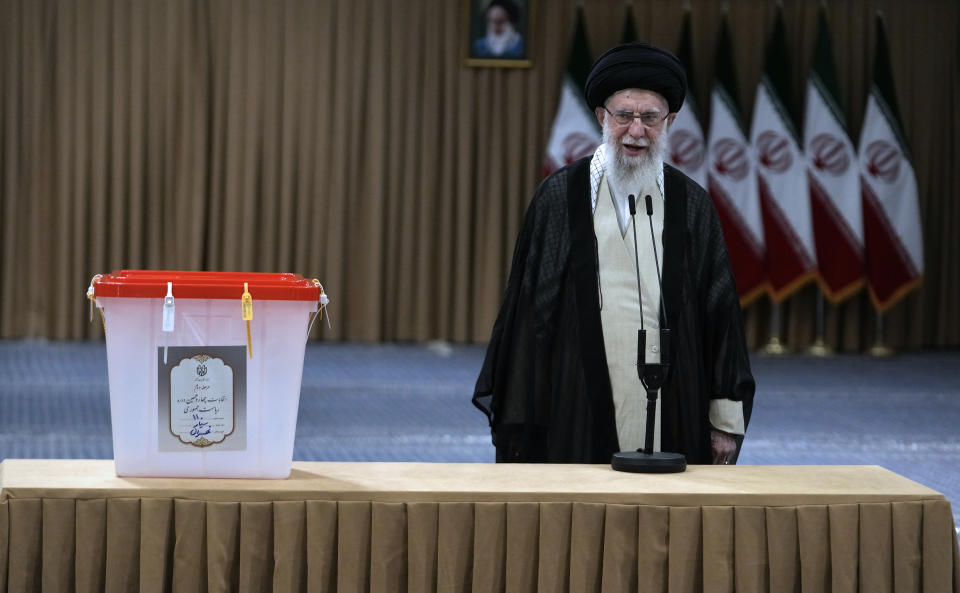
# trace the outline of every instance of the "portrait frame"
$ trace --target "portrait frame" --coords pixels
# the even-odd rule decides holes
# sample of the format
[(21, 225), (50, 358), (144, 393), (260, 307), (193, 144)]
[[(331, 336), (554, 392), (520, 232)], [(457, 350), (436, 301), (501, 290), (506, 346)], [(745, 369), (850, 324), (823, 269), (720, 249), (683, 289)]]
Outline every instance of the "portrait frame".
[[(534, 0), (462, 0), (463, 17), (463, 48), (465, 65), (471, 67), (522, 68), (532, 68), (531, 47), (532, 11)], [(488, 10), (496, 11), (490, 15), (492, 19), (502, 20), (506, 17), (519, 38), (518, 42), (508, 43), (505, 49), (499, 47), (491, 48), (488, 35), (487, 16)]]

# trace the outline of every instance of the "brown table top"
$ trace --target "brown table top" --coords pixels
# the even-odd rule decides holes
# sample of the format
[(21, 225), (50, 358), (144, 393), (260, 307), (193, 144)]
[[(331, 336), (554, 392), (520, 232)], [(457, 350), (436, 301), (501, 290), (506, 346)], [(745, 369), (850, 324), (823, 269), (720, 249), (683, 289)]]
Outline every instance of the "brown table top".
[(294, 462), (291, 476), (285, 480), (117, 477), (112, 460), (57, 460), (9, 459), (0, 462), (0, 500), (31, 498), (178, 498), (223, 501), (312, 500), (365, 500), (386, 502), (527, 501), (556, 501), (691, 506), (835, 504), (898, 501), (944, 500), (942, 494), (878, 466), (689, 466), (686, 472), (675, 474), (635, 474), (616, 472), (606, 465), (538, 465), (534, 464)]

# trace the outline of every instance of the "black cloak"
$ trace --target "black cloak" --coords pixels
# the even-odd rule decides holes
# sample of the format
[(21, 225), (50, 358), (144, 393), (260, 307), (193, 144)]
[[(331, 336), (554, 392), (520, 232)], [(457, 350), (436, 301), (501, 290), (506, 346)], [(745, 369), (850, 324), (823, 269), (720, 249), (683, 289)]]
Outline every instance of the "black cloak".
[[(510, 275), (472, 401), (489, 418), (497, 462), (609, 463), (613, 453), (620, 451), (615, 425), (615, 413), (605, 354), (600, 314), (597, 244), (593, 226), (589, 174), (590, 156), (554, 172), (540, 184), (528, 208), (514, 252)], [(736, 288), (718, 216), (707, 192), (680, 171), (664, 164), (663, 296), (666, 308), (666, 326), (672, 329), (671, 369), (660, 396), (662, 450), (683, 453), (691, 464), (711, 463), (709, 411), (711, 397), (742, 401), (745, 424), (749, 422), (755, 387), (749, 364)]]

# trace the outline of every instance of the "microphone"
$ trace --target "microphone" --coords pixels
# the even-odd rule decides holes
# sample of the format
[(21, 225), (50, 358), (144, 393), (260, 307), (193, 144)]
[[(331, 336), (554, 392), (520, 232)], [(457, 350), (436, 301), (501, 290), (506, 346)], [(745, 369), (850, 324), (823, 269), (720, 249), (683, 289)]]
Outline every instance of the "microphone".
[[(649, 456), (653, 454), (653, 433), (655, 429), (654, 417), (656, 412), (656, 403), (657, 391), (664, 385), (669, 369), (670, 341), (670, 330), (662, 326), (658, 331), (660, 339), (660, 363), (645, 363), (645, 350), (638, 354), (638, 371), (641, 383), (647, 391), (646, 431), (643, 454)], [(657, 275), (658, 287), (660, 291), (661, 311), (665, 326), (666, 314), (660, 272), (660, 267), (652, 221), (653, 207), (651, 195), (645, 195), (645, 202), (648, 219)], [(645, 337), (640, 341), (640, 345), (645, 347)]]
[(655, 260), (657, 273), (658, 287), (660, 291), (661, 310), (663, 314), (664, 325), (663, 329), (667, 331), (667, 314), (663, 295), (662, 282), (654, 231), (652, 222), (653, 208), (653, 203), (651, 195), (646, 195), (645, 198), (646, 211), (648, 216), (651, 239)]
[(653, 207), (651, 195), (645, 196), (646, 211), (648, 216), (657, 274), (657, 280), (660, 291), (661, 310), (664, 327), (659, 328), (660, 340), (660, 363), (645, 363), (645, 332), (642, 319), (642, 296), (640, 296), (640, 279), (635, 217), (636, 209), (634, 196), (630, 195), (628, 199), (634, 230), (635, 257), (637, 269), (638, 293), (641, 304), (641, 328), (638, 332), (637, 370), (641, 382), (647, 393), (646, 421), (644, 449), (614, 453), (610, 461), (613, 470), (638, 473), (673, 473), (686, 471), (686, 462), (684, 454), (665, 452), (653, 452), (653, 446), (658, 390), (663, 386), (669, 369), (670, 347), (670, 330), (666, 328), (667, 320), (659, 261), (652, 221)]
[[(636, 213), (636, 200), (634, 194), (629, 194), (628, 199), (629, 211), (632, 219), (635, 253), (635, 262), (638, 292), (638, 300), (641, 316), (641, 327), (639, 331), (638, 338), (641, 346), (640, 353), (644, 352), (645, 340), (645, 332), (643, 318), (643, 309), (640, 276), (635, 217)], [(638, 365), (643, 364), (642, 355), (638, 354)]]

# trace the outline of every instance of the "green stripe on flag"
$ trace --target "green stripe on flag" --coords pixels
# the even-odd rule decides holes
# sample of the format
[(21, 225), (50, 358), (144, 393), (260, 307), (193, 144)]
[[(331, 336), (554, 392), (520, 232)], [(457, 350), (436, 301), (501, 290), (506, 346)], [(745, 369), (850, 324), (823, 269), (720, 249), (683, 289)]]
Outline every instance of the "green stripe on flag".
[(882, 16), (878, 13), (876, 20), (877, 26), (877, 45), (875, 54), (874, 73), (870, 92), (877, 100), (880, 108), (894, 133), (902, 151), (906, 158), (910, 159), (910, 152), (902, 129), (889, 55), (889, 47)]
[(778, 7), (773, 29), (767, 43), (765, 50), (765, 57), (764, 82), (779, 102), (778, 110), (787, 114), (786, 119), (792, 122), (796, 121), (795, 110), (790, 102), (793, 98), (790, 80), (791, 69), (788, 54), (785, 25), (783, 18), (782, 7)]
[(582, 14), (582, 8), (578, 7), (576, 13), (574, 35), (567, 61), (567, 75), (571, 77), (582, 95), (592, 64), (592, 59)]
[(727, 16), (723, 16), (717, 44), (716, 65), (716, 77), (715, 90), (727, 107), (742, 132), (747, 136), (746, 129), (741, 118), (737, 91), (735, 70), (733, 58), (732, 43), (730, 36)]
[(798, 146), (802, 144), (797, 128), (792, 118), (773, 83), (765, 73), (761, 79), (761, 83), (767, 90), (774, 108), (781, 120), (784, 126), (797, 143)]
[(685, 11), (678, 45), (677, 56), (685, 70), (688, 84), (686, 97), (684, 106), (692, 111), (699, 122), (700, 114), (697, 104), (695, 91), (693, 91), (695, 74), (693, 63), (692, 34), (691, 12), (688, 7)]
[(839, 102), (839, 89), (832, 49), (832, 43), (825, 8), (821, 7), (818, 20), (818, 33), (814, 53), (810, 78), (824, 101), (842, 128), (847, 132), (847, 126), (845, 116)]
[(845, 132), (849, 134), (846, 125), (844, 114), (835, 97), (829, 90), (827, 86), (818, 75), (817, 71), (812, 71), (810, 80), (813, 84), (817, 92), (826, 105), (841, 128)]

